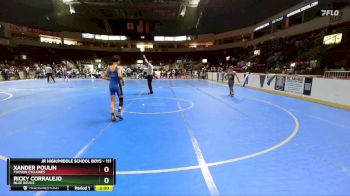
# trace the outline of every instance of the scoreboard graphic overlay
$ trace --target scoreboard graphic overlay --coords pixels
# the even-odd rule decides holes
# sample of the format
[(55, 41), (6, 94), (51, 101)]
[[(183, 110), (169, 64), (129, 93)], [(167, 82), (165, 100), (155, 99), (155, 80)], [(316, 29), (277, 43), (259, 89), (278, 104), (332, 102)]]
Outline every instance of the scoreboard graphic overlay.
[(116, 182), (116, 178), (115, 174), (116, 168), (116, 160), (112, 158), (54, 158), (32, 159), (24, 159), (16, 158), (16, 159), (7, 159), (7, 183), (12, 191), (18, 191), (112, 191)]

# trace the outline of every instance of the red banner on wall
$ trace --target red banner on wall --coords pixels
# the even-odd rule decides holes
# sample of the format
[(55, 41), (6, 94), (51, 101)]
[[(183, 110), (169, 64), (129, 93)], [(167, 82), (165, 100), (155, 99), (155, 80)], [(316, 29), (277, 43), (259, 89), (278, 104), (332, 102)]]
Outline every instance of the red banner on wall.
[(132, 22), (128, 22), (127, 25), (127, 30), (130, 31), (134, 31), (134, 23)]
[(20, 32), (25, 32), (41, 34), (46, 35), (54, 36), (58, 36), (60, 34), (57, 32), (55, 32), (47, 30), (40, 29), (27, 26), (11, 24), (10, 23), (9, 28), (10, 30)]

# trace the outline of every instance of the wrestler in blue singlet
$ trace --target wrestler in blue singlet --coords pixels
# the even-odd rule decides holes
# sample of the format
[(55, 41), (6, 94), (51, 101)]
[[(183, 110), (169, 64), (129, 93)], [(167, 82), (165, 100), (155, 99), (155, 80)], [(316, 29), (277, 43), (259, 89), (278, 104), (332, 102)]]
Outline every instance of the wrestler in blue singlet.
[(123, 95), (122, 88), (119, 78), (118, 73), (118, 68), (116, 67), (114, 71), (110, 70), (109, 68), (108, 73), (110, 80), (110, 85), (109, 83), (110, 92), (111, 96), (117, 94), (118, 97), (121, 97)]
[(113, 64), (107, 68), (106, 72), (105, 73), (105, 78), (110, 81), (109, 82), (109, 86), (111, 101), (111, 120), (114, 121), (116, 120), (116, 117), (114, 113), (115, 112), (116, 96), (117, 95), (119, 99), (118, 113), (117, 117), (120, 119), (123, 119), (122, 114), (123, 104), (124, 100), (123, 96), (122, 85), (124, 86), (124, 81), (122, 73), (120, 71), (119, 67), (120, 61), (120, 57), (117, 55), (112, 56)]

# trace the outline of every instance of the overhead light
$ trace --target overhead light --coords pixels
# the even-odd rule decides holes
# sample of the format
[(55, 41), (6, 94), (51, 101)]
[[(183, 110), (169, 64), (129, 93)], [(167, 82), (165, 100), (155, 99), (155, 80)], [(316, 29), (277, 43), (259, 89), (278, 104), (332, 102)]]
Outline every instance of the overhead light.
[(343, 35), (342, 33), (338, 33), (336, 34), (328, 35), (324, 36), (323, 40), (323, 44), (326, 45), (339, 44), (341, 42)]
[(175, 41), (186, 41), (187, 40), (187, 36), (176, 36), (175, 39)]
[(61, 0), (64, 2), (62, 3), (69, 4), (73, 2), (73, 0), (72, 0)]
[(288, 14), (287, 13), (287, 17), (290, 17), (306, 10), (316, 6), (318, 5), (318, 1), (316, 1), (303, 7), (299, 9), (295, 10), (292, 12)]
[(22, 60), (27, 60), (27, 55), (20, 55)]
[(270, 23), (265, 23), (267, 24), (264, 24), (260, 26), (255, 28), (254, 31), (257, 31), (266, 27), (270, 25)]
[(197, 7), (200, 2), (200, 0), (190, 0), (189, 2), (189, 6), (192, 7)]
[(165, 39), (165, 37), (163, 36), (154, 36), (154, 41), (164, 41)]
[(153, 44), (151, 43), (147, 44), (141, 43), (137, 43), (136, 47), (140, 49), (141, 52), (144, 52), (146, 48), (148, 49), (152, 49), (153, 48)]
[(95, 39), (100, 40), (109, 40), (109, 39), (108, 35), (95, 35)]
[(113, 41), (117, 41), (121, 40), (121, 36), (116, 36), (112, 35), (114, 36), (108, 36), (108, 40)]
[(272, 22), (272, 24), (279, 22), (283, 20), (283, 16), (281, 17), (280, 17), (276, 19), (275, 18)]
[(73, 14), (77, 13), (76, 12), (72, 4), (69, 4), (70, 13)]
[(154, 36), (154, 41), (175, 41), (177, 42), (180, 41), (178, 42), (183, 41), (190, 40), (190, 37), (187, 37), (186, 35), (184, 36)]
[(95, 35), (94, 34), (86, 33), (82, 33), (82, 38), (90, 39), (94, 39), (95, 37)]
[(254, 56), (259, 56), (261, 54), (261, 50), (254, 50)]
[(68, 45), (80, 45), (77, 40), (70, 39), (68, 38), (64, 38), (63, 40), (63, 44)]
[(186, 14), (186, 6), (184, 5), (182, 5), (180, 9), (181, 10), (179, 14), (180, 16), (184, 17)]
[(200, 12), (199, 16), (196, 23), (195, 29), (198, 29), (199, 24), (200, 24), (203, 13), (204, 12)]
[(165, 37), (164, 41), (176, 41), (176, 37), (171, 37), (167, 36), (169, 37)]

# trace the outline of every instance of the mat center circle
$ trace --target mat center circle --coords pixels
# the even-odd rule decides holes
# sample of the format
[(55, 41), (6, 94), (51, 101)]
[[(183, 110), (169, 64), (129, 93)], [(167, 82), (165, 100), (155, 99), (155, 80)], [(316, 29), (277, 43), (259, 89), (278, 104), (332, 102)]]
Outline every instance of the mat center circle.
[(126, 100), (124, 105), (126, 106), (125, 110), (124, 111), (125, 113), (138, 114), (154, 114), (152, 115), (161, 114), (167, 114), (180, 112), (185, 111), (194, 107), (194, 103), (191, 101), (185, 100), (180, 98), (162, 97), (148, 97), (144, 98), (140, 98), (130, 99)]
[(14, 96), (10, 93), (2, 92), (0, 92), (0, 102), (3, 101), (5, 101), (12, 98)]

